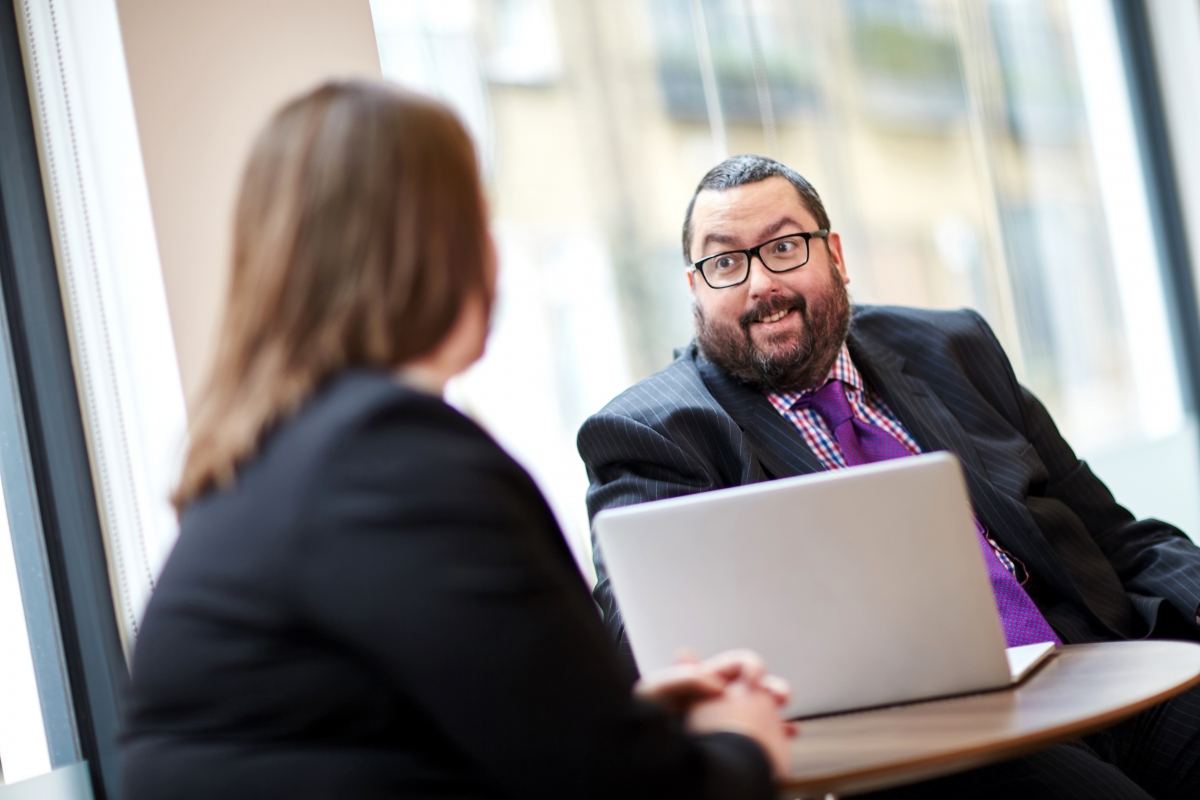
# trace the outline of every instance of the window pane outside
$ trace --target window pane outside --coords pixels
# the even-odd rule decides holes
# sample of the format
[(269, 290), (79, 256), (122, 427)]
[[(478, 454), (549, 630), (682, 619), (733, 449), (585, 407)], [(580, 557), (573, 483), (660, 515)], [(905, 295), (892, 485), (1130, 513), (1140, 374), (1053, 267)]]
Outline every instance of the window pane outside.
[(61, 767), (80, 762), (81, 756), (53, 586), (35, 485), (10, 336), (7, 306), (0, 300), (0, 785), (31, 779)]
[(486, 358), (454, 386), (450, 398), (482, 421), (543, 485), (581, 560), (587, 561), (586, 477), (572, 444), (580, 422), (627, 385), (665, 365), (692, 333), (679, 237), (683, 211), (703, 173), (725, 155), (751, 151), (775, 157), (806, 175), (820, 190), (845, 247), (856, 302), (978, 309), (1003, 341), (1021, 379), (1049, 408), (1066, 435), (1136, 511), (1191, 527), (1200, 515), (1192, 506), (1197, 471), (1194, 427), (1185, 413), (1114, 24), (1108, 4), (1062, 0), (444, 0), (372, 0), (384, 76), (444, 98), (458, 108), (477, 139), (488, 185), (501, 261), (501, 284), (493, 337)]

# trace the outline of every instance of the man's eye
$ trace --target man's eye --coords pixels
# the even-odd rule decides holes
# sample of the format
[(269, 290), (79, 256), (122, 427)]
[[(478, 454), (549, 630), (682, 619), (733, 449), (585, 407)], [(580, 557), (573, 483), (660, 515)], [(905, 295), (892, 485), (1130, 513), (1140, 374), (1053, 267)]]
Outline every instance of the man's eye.
[(736, 260), (731, 257), (721, 257), (714, 260), (713, 264), (715, 269), (724, 270), (732, 269), (736, 264)]
[(796, 243), (791, 240), (787, 240), (776, 243), (775, 251), (776, 253), (785, 254), (793, 251), (796, 247)]

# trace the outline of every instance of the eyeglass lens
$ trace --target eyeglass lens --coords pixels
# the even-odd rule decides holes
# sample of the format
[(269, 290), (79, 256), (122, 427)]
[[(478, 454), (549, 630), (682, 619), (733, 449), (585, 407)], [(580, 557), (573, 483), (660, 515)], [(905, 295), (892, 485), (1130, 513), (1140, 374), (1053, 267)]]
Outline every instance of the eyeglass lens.
[[(760, 246), (758, 254), (767, 268), (774, 272), (781, 272), (796, 268), (805, 264), (808, 258), (808, 241), (803, 237), (783, 237)], [(749, 268), (749, 259), (746, 252), (739, 251), (723, 254), (705, 261), (701, 266), (706, 281), (715, 289), (735, 285), (743, 281), (747, 276)]]

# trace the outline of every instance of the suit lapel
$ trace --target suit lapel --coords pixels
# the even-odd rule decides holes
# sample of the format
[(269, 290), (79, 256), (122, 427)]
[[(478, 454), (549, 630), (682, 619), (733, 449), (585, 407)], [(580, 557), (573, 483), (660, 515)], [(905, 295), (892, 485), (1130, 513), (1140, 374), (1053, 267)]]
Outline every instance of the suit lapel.
[[(1115, 632), (1128, 638), (1133, 628), (1125, 622), (1124, 608), (1112, 610), (1104, 591), (1088, 591), (1090, 584), (1080, 585), (1042, 534), (1021, 497), (1000, 489), (990, 478), (987, 467), (970, 435), (923, 378), (909, 369), (904, 358), (882, 342), (852, 328), (847, 341), (855, 364), (870, 387), (879, 393), (924, 452), (951, 451), (960, 459), (974, 510), (984, 524), (999, 534), (999, 539), (1065, 598), (1070, 598), (1089, 608)], [(780, 415), (761, 392), (743, 386), (719, 370), (697, 353), (695, 357), (700, 374), (710, 393), (740, 427), (768, 478), (781, 478), (822, 471), (822, 465), (790, 422)], [(1123, 597), (1118, 583), (1115, 591)]]
[[(986, 476), (986, 471), (972, 442), (956, 418), (950, 413), (922, 379), (904, 371), (904, 358), (892, 351), (851, 331), (848, 341), (855, 364), (871, 386), (880, 392), (925, 452), (948, 450), (955, 453), (969, 471)], [(697, 352), (696, 363), (705, 384), (713, 396), (742, 429), (764, 468), (774, 479), (822, 471), (823, 467), (794, 426), (777, 411), (760, 391), (746, 387), (713, 365)]]
[[(948, 450), (960, 458), (973, 507), (977, 516), (1002, 542), (1061, 594), (1089, 607), (1116, 632), (1127, 637), (1134, 628), (1127, 624), (1124, 604), (1114, 610), (1109, 596), (1124, 597), (1120, 585), (1105, 586), (1105, 580), (1077, 582), (1030, 515), (1023, 498), (1016, 498), (999, 490), (991, 480), (973, 441), (956, 416), (951, 413), (923, 379), (907, 371), (902, 357), (877, 341), (852, 331), (848, 341), (855, 364), (869, 384), (880, 394), (925, 452)], [(1094, 584), (1113, 591), (1088, 591)]]
[(697, 353), (696, 362), (704, 383), (713, 396), (742, 430), (768, 477), (775, 479), (822, 471), (823, 467), (793, 425), (776, 410), (762, 393), (741, 384), (714, 366)]
[[(970, 437), (923, 379), (906, 371), (904, 359), (892, 350), (851, 330), (848, 341), (854, 363), (872, 388), (878, 391), (925, 452), (949, 450), (959, 457), (968, 473), (982, 479), (972, 483), (987, 483), (987, 471)], [(695, 358), (701, 377), (712, 395), (744, 432), (766, 470), (776, 479), (822, 471), (823, 467), (794, 426), (777, 411), (760, 391), (746, 387), (713, 365), (697, 352)]]
[(986, 479), (987, 471), (973, 442), (957, 418), (951, 413), (923, 379), (907, 371), (905, 360), (897, 353), (852, 330), (847, 340), (853, 361), (869, 386), (879, 393), (925, 452), (947, 450), (957, 455), (967, 470), (975, 472)]
[(1019, 531), (1012, 531), (1013, 519), (997, 519), (992, 510), (1006, 505), (1011, 498), (997, 491), (991, 481), (984, 463), (971, 437), (925, 380), (907, 370), (905, 358), (876, 340), (855, 332), (853, 326), (847, 341), (855, 364), (869, 386), (877, 391), (921, 447), (922, 452), (947, 451), (954, 453), (962, 463), (964, 475), (975, 512), (990, 530), (1008, 530), (1017, 534), (1018, 542), (1005, 537), (1007, 546), (1014, 547), (1022, 557), (1034, 554), (1026, 551), (1027, 543), (1043, 542), (1035, 522), (1021, 508)]

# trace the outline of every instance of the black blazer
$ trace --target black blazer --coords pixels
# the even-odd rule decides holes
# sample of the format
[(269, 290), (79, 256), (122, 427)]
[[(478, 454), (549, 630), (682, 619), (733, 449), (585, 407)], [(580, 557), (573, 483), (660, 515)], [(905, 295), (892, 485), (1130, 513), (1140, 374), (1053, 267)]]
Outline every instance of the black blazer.
[[(1135, 521), (1064, 441), (1043, 405), (1018, 383), (1002, 348), (984, 321), (973, 311), (930, 311), (902, 307), (855, 307), (847, 346), (866, 382), (880, 393), (924, 451), (949, 450), (961, 459), (975, 512), (999, 542), (1022, 560), (1032, 574), (1029, 593), (1065, 642), (1142, 638), (1148, 635), (1200, 638), (1196, 617), (1200, 598), (1200, 551), (1175, 527), (1155, 520)], [(607, 508), (819, 471), (822, 467), (792, 424), (784, 419), (761, 393), (739, 384), (706, 361), (692, 344), (666, 368), (629, 389), (584, 423), (577, 442), (591, 481), (587, 497), (590, 516)], [(594, 554), (599, 580), (594, 593), (611, 633), (629, 657), (623, 627), (599, 549)]]
[(481, 429), (437, 399), (402, 387), (386, 374), (363, 371), (341, 375), (275, 431), (228, 489), (211, 492), (186, 509), (179, 538), (149, 605), (135, 651), (122, 745), (124, 800), (362, 798), (766, 798), (774, 795), (766, 757), (754, 741), (735, 734), (688, 737), (677, 719), (635, 700), (557, 525), (532, 480)]

